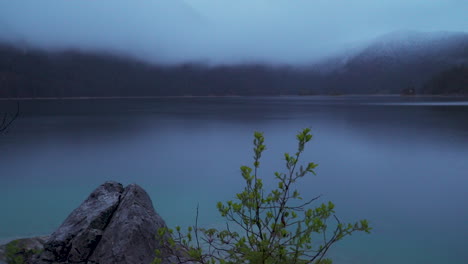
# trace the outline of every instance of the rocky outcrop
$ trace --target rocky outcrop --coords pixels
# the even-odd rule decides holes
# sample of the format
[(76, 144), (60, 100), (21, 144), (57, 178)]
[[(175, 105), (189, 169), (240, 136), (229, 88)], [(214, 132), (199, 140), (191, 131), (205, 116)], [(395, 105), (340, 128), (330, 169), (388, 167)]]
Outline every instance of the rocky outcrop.
[[(32, 242), (28, 244), (20, 244), (16, 242), (14, 249), (18, 256), (24, 258), (24, 263), (43, 264), (63, 264), (67, 263), (86, 264), (150, 264), (155, 257), (155, 250), (159, 249), (165, 262), (175, 258), (159, 246), (160, 242), (156, 236), (159, 228), (167, 226), (164, 221), (155, 211), (149, 196), (140, 186), (133, 184), (124, 188), (121, 183), (111, 182), (106, 182), (91, 193), (87, 199), (67, 217), (63, 223), (49, 238), (23, 240)], [(5, 259), (5, 247), (0, 247), (4, 252), (3, 262)], [(0, 264), (3, 258), (0, 254)]]
[(162, 227), (166, 227), (164, 220), (155, 212), (150, 198), (144, 190), (139, 186), (134, 184), (126, 187), (119, 206), (104, 232), (101, 240), (95, 249), (88, 263), (111, 264), (140, 263), (150, 263), (155, 257), (155, 251), (159, 246), (156, 238), (157, 230)]
[(81, 263), (86, 262), (91, 255), (101, 239), (104, 231), (120, 203), (120, 199), (124, 189), (121, 184), (114, 182), (106, 182), (91, 193), (89, 197), (77, 208), (71, 213), (63, 223), (51, 236), (44, 246), (44, 252), (41, 256), (41, 260), (45, 262), (74, 263)]

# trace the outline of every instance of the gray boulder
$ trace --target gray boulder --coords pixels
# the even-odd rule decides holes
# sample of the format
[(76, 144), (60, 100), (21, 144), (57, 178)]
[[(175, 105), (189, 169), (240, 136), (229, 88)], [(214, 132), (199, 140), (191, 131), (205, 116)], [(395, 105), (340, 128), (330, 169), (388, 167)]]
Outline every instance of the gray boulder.
[[(48, 239), (42, 238), (25, 239), (20, 243), (13, 241), (14, 245), (15, 256), (21, 256), (27, 264), (63, 264), (67, 263), (84, 264), (150, 264), (156, 256), (155, 251), (159, 249), (161, 253), (162, 263), (173, 263), (185, 261), (183, 251), (179, 249), (172, 250), (162, 247), (161, 238), (157, 238), (158, 229), (166, 226), (165, 222), (155, 211), (149, 196), (140, 186), (133, 184), (128, 186), (124, 189), (120, 183), (112, 182), (106, 182), (91, 193), (87, 199), (76, 209), (71, 213), (63, 223)], [(0, 247), (0, 263), (6, 260), (5, 247)]]
[(50, 237), (44, 246), (44, 251), (41, 255), (40, 259), (46, 263), (85, 263), (92, 254), (94, 249), (98, 244), (106, 227), (109, 223), (120, 202), (120, 198), (124, 189), (122, 184), (114, 182), (106, 182), (93, 191), (85, 201), (69, 215), (63, 223)]
[(89, 263), (110, 264), (150, 264), (155, 257), (155, 250), (160, 247), (156, 238), (157, 230), (162, 227), (166, 227), (164, 220), (155, 212), (150, 198), (146, 192), (138, 185), (133, 184), (126, 187), (119, 206), (105, 230), (100, 241), (89, 260)]

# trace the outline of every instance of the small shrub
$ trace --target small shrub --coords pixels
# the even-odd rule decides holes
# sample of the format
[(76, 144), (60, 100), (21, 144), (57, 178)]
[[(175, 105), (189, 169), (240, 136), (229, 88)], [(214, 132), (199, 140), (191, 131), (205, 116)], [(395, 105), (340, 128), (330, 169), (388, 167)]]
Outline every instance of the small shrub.
[[(245, 185), (244, 189), (236, 195), (236, 199), (225, 203), (218, 202), (217, 207), (219, 212), (226, 220), (226, 230), (198, 228), (198, 207), (195, 226), (188, 228), (187, 233), (183, 233), (179, 226), (175, 230), (163, 228), (158, 231), (158, 236), (163, 244), (162, 249), (170, 255), (176, 255), (177, 263), (184, 263), (188, 261), (205, 264), (210, 263), (289, 264), (293, 263), (302, 264), (310, 263), (321, 264), (328, 264), (333, 262), (325, 257), (331, 246), (337, 242), (357, 231), (361, 231), (369, 233), (371, 229), (366, 220), (361, 220), (354, 223), (343, 223), (335, 215), (335, 206), (331, 201), (311, 208), (312, 204), (318, 200), (320, 195), (306, 201), (294, 187), (300, 179), (310, 174), (315, 175), (314, 169), (319, 165), (312, 162), (305, 166), (299, 165), (299, 160), (304, 151), (305, 146), (311, 139), (310, 129), (305, 129), (297, 134), (298, 146), (297, 151), (292, 155), (285, 153), (284, 158), (286, 168), (285, 172), (276, 172), (274, 176), (277, 182), (277, 187), (269, 191), (264, 189), (263, 182), (258, 173), (261, 157), (266, 148), (263, 134), (255, 131), (254, 138), (254, 161), (252, 167), (244, 166), (240, 168)], [(157, 250), (157, 257), (153, 263), (160, 263), (168, 256), (162, 256), (161, 250)]]
[(24, 264), (25, 262), (23, 255), (21, 254), (22, 250), (19, 246), (19, 242), (18, 240), (14, 240), (12, 241), (6, 245), (5, 252), (6, 260), (8, 264)]
[(22, 264), (31, 263), (33, 258), (38, 255), (42, 253), (43, 249), (31, 248), (27, 248), (25, 240), (20, 239), (18, 240), (14, 240), (9, 243), (5, 246), (5, 255), (7, 264)]

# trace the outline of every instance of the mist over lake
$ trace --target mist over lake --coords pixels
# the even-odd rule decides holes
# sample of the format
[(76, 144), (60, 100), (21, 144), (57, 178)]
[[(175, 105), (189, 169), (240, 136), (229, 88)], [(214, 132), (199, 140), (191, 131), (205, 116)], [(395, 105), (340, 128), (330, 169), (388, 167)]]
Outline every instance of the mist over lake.
[[(337, 215), (344, 220), (368, 219), (373, 227), (372, 235), (355, 235), (330, 250), (331, 254), (337, 264), (409, 263), (464, 263), (468, 261), (466, 246), (468, 211), (466, 205), (468, 198), (468, 101), (462, 97), (339, 96), (329, 97), (313, 96), (309, 97), (230, 97), (58, 100), (21, 100), (21, 116), (0, 139), (0, 243), (14, 238), (49, 234), (55, 230), (71, 211), (79, 205), (96, 186), (108, 180), (140, 184), (148, 191), (158, 212), (170, 227), (193, 225), (197, 203), (200, 208), (200, 223), (209, 226), (224, 226), (215, 206), (217, 201), (231, 200), (244, 184), (238, 167), (252, 164), (252, 140), (254, 131), (264, 131), (267, 148), (262, 159), (260, 174), (269, 188), (273, 183), (273, 172), (284, 170), (283, 153), (296, 151), (295, 135), (301, 128), (310, 127), (314, 136), (304, 153), (303, 162), (318, 162), (317, 175), (305, 178), (300, 187), (304, 197), (323, 196), (320, 202), (333, 201), (336, 205)], [(0, 103), (3, 107), (11, 102), (3, 99)]]

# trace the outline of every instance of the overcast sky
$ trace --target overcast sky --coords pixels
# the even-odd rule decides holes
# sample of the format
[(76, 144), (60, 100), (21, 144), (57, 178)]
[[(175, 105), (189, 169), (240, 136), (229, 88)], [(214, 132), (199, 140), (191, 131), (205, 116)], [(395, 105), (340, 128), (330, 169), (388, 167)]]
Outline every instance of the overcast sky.
[(0, 39), (8, 41), (18, 41), (47, 48), (79, 48), (87, 50), (104, 50), (128, 54), (154, 62), (175, 63), (191, 61), (217, 63), (261, 62), (284, 63), (305, 63), (393, 31), (468, 31), (468, 0), (145, 0), (0, 0)]

